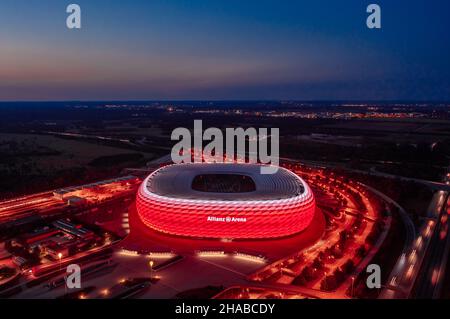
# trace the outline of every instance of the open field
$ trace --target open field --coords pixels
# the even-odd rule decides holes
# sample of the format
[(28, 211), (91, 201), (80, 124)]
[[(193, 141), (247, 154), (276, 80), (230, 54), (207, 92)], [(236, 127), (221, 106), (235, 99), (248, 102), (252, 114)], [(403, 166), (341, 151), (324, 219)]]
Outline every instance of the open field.
[[(9, 157), (14, 157), (17, 165), (25, 164), (30, 162), (31, 170), (45, 171), (68, 168), (87, 165), (95, 159), (99, 157), (110, 156), (129, 153), (133, 153), (128, 150), (97, 144), (87, 142), (61, 138), (48, 135), (20, 134), (8, 134), (2, 133), (0, 136), (0, 143), (1, 151)], [(138, 153), (151, 158), (153, 154), (144, 153)], [(5, 169), (4, 165), (0, 164), (0, 168)], [(9, 162), (7, 167), (11, 167), (11, 162)]]
[(126, 167), (139, 167), (155, 157), (154, 153), (136, 151), (131, 149), (110, 146), (89, 140), (79, 140), (40, 134), (18, 134), (0, 133), (0, 198), (63, 187), (116, 176)]

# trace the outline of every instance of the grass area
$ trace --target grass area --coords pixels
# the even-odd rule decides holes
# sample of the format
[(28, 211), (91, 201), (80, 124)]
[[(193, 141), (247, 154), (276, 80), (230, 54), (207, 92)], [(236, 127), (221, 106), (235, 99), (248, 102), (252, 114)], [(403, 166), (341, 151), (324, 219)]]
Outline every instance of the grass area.
[[(48, 135), (18, 134), (6, 134), (2, 133), (0, 136), (0, 153), (7, 156), (8, 161), (3, 160), (0, 164), (0, 169), (10, 169), (19, 168), (22, 164), (33, 173), (33, 169), (44, 173), (49, 170), (62, 169), (87, 165), (98, 158), (123, 154), (130, 153), (130, 151), (119, 148), (89, 142), (66, 139)], [(151, 158), (152, 154), (146, 153), (138, 153)]]

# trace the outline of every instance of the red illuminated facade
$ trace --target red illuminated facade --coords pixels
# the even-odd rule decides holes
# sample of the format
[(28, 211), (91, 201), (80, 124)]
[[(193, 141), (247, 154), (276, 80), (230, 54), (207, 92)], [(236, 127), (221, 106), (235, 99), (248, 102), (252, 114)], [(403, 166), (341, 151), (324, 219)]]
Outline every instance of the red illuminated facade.
[[(137, 199), (137, 211), (142, 221), (149, 227), (158, 231), (173, 235), (208, 238), (261, 239), (282, 237), (292, 235), (302, 231), (310, 224), (315, 213), (315, 202), (313, 194), (307, 184), (296, 175), (284, 169), (282, 178), (287, 177), (287, 181), (280, 179), (280, 185), (294, 185), (303, 191), (281, 196), (276, 190), (272, 199), (269, 186), (260, 186), (259, 183), (267, 179), (269, 185), (277, 185), (277, 177), (268, 177), (264, 179), (254, 178), (258, 189), (266, 187), (266, 192), (261, 195), (257, 192), (251, 192), (242, 196), (230, 194), (215, 194), (212, 199), (209, 193), (193, 192), (182, 196), (178, 193), (169, 192), (165, 194), (158, 191), (158, 183), (173, 182), (175, 186), (181, 182), (171, 181), (171, 176), (180, 175), (164, 168), (149, 175), (139, 188)], [(245, 166), (235, 167), (240, 173), (245, 172)], [(228, 164), (227, 171), (233, 171), (233, 164)], [(210, 169), (216, 172), (217, 168), (206, 165), (206, 169)], [(189, 179), (191, 175), (187, 171), (185, 178)], [(152, 179), (161, 179), (154, 181), (152, 186)], [(166, 172), (169, 177), (164, 179)], [(250, 171), (247, 176), (253, 176)], [(204, 194), (205, 199), (201, 199)]]

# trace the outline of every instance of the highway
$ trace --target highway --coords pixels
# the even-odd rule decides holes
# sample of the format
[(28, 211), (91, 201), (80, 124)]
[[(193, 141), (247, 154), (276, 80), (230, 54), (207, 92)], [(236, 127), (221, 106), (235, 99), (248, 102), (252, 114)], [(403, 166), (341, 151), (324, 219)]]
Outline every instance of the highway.
[(450, 218), (450, 196), (447, 201), (447, 228), (442, 230), (440, 234), (440, 238), (442, 239), (444, 233), (448, 236), (444, 247), (440, 265), (439, 270), (437, 274), (437, 278), (439, 279), (436, 284), (434, 290), (433, 298), (437, 298), (441, 297), (443, 286), (446, 276), (450, 276), (447, 272), (447, 267), (450, 254), (450, 242), (449, 227), (449, 223), (448, 218)]
[(400, 217), (405, 227), (406, 236), (402, 251), (388, 278), (387, 283), (380, 295), (379, 299), (387, 299), (395, 297), (400, 298), (404, 298), (404, 291), (408, 290), (409, 280), (405, 277), (411, 264), (407, 262), (406, 257), (408, 255), (413, 251), (416, 237), (416, 231), (415, 226), (408, 214), (399, 204), (387, 196), (372, 187), (366, 186), (367, 187), (385, 200), (398, 208)]
[(420, 270), (416, 285), (414, 289), (414, 295), (416, 298), (427, 299), (432, 298), (436, 299), (440, 297), (441, 290), (443, 281), (444, 281), (450, 246), (450, 241), (449, 228), (450, 224), (448, 211), (449, 211), (449, 201), (448, 193), (440, 191), (438, 194), (436, 206), (434, 213), (436, 224), (435, 230), (432, 236), (430, 246), (425, 256), (424, 261)]
[[(416, 235), (414, 242), (410, 244), (407, 250), (402, 253), (392, 271), (388, 281), (379, 298), (384, 299), (395, 299), (416, 297), (417, 298), (438, 298), (439, 294), (439, 289), (442, 283), (448, 258), (448, 251), (450, 247), (450, 240), (448, 232), (449, 223), (447, 213), (447, 208), (448, 192), (441, 190), (435, 193), (430, 203), (429, 208), (420, 228)], [(447, 174), (446, 183), (449, 178)]]
[(447, 196), (447, 192), (439, 191), (434, 196), (431, 202), (428, 211), (427, 217), (423, 222), (417, 235), (413, 243), (409, 246), (408, 253), (400, 256), (393, 270), (393, 276), (391, 276), (385, 288), (380, 295), (380, 299), (403, 299), (411, 297), (415, 283), (420, 282), (418, 278), (423, 273), (422, 265), (427, 256), (429, 247), (432, 247), (432, 239), (435, 233), (436, 225)]

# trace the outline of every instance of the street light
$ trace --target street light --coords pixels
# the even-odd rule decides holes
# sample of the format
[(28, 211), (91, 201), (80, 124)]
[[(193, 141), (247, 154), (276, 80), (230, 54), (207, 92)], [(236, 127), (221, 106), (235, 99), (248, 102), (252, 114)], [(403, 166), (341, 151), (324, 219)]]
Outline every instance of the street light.
[(101, 294), (105, 297), (107, 297), (110, 293), (109, 289), (105, 288), (107, 289), (103, 289), (101, 292)]
[(59, 269), (61, 272), (61, 265), (62, 257), (62, 253), (58, 253), (59, 263)]
[(152, 276), (154, 261), (152, 260), (149, 261), (150, 271), (150, 278), (151, 280)]
[[(61, 273), (62, 267), (62, 258), (63, 256), (61, 252), (59, 254), (58, 252), (59, 264), (59, 270)], [(66, 279), (67, 281), (65, 274), (64, 276), (64, 282), (65, 294), (67, 294), (67, 284)]]
[(352, 282), (351, 285), (351, 296), (353, 299), (354, 295), (354, 282), (355, 278), (353, 275), (351, 278)]

